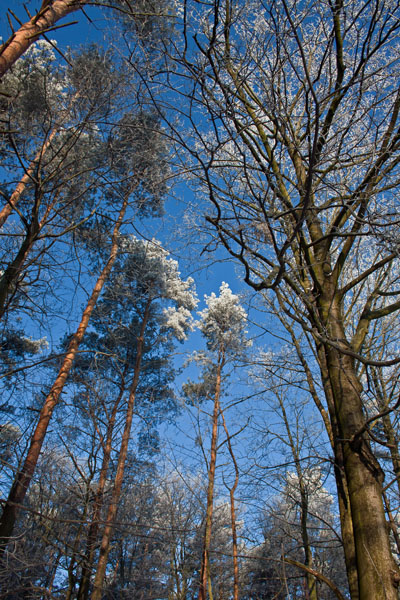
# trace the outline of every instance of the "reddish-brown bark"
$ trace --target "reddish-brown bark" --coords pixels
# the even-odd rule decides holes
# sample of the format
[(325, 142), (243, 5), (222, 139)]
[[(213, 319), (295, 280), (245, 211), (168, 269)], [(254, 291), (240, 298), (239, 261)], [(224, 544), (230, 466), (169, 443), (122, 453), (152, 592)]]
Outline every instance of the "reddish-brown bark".
[(86, 4), (85, 0), (55, 0), (50, 4), (47, 0), (43, 0), (42, 5), (38, 13), (31, 18), (18, 29), (3, 45), (0, 51), (0, 80), (23, 53), (44, 33), (53, 27), (61, 19), (67, 15), (77, 10)]
[(69, 374), (98, 298), (115, 261), (118, 250), (118, 237), (128, 203), (128, 198), (125, 198), (113, 231), (111, 248), (108, 260), (96, 282), (86, 307), (82, 315), (81, 321), (76, 332), (72, 337), (61, 367), (41, 410), (36, 428), (32, 436), (29, 448), (23, 465), (18, 473), (11, 489), (0, 520), (0, 552), (4, 550), (13, 531), (17, 512), (17, 505), (22, 503), (25, 497), (37, 464), (41, 450), (54, 409), (58, 402)]
[(149, 299), (144, 312), (142, 321), (140, 334), (138, 338), (136, 352), (136, 358), (133, 378), (129, 393), (128, 403), (126, 413), (126, 420), (121, 442), (112, 496), (107, 515), (100, 548), (100, 554), (94, 581), (94, 588), (92, 593), (91, 600), (101, 600), (103, 583), (106, 571), (108, 556), (113, 529), (121, 493), (124, 476), (125, 465), (126, 461), (134, 411), (136, 392), (139, 381), (143, 352), (144, 339), (145, 331), (150, 313), (151, 299)]
[(233, 567), (233, 600), (239, 600), (239, 572), (238, 553), (237, 534), (236, 519), (235, 498), (235, 494), (239, 480), (239, 470), (238, 466), (231, 442), (231, 438), (229, 434), (223, 410), (221, 407), (220, 412), (222, 419), (224, 428), (227, 438), (228, 449), (234, 466), (235, 474), (234, 482), (231, 488), (229, 488), (230, 496), (231, 527), (232, 533), (232, 545)]
[(107, 427), (106, 437), (103, 444), (103, 458), (98, 483), (93, 502), (93, 509), (91, 521), (87, 536), (85, 557), (85, 561), (82, 567), (81, 577), (77, 596), (77, 600), (87, 600), (89, 592), (90, 580), (92, 572), (96, 545), (99, 527), (99, 523), (101, 511), (103, 504), (104, 493), (107, 480), (107, 476), (112, 450), (112, 442), (114, 429), (118, 408), (121, 402), (124, 392), (123, 385), (114, 404)]
[(200, 574), (200, 582), (198, 600), (206, 600), (207, 596), (207, 584), (210, 579), (209, 568), (209, 550), (211, 541), (215, 478), (217, 455), (218, 421), (220, 410), (221, 376), (223, 367), (225, 362), (225, 357), (222, 351), (218, 361), (214, 399), (214, 407), (212, 419), (212, 433), (211, 442), (210, 461), (208, 469), (208, 477), (207, 500), (205, 522), (205, 527)]
[(31, 181), (34, 181), (34, 176), (38, 165), (41, 161), (44, 155), (51, 144), (54, 137), (60, 129), (57, 127), (52, 130), (32, 161), (14, 190), (7, 202), (1, 210), (0, 213), (0, 227), (5, 223), (8, 217), (14, 209), (26, 187)]

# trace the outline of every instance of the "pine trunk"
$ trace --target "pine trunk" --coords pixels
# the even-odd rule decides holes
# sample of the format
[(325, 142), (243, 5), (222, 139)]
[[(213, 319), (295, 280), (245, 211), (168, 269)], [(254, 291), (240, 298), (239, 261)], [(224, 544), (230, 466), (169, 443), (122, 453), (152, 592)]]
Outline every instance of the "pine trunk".
[(101, 600), (102, 596), (103, 583), (106, 571), (107, 562), (115, 519), (117, 514), (118, 504), (120, 499), (130, 436), (132, 424), (136, 392), (139, 381), (143, 352), (144, 340), (144, 336), (150, 311), (151, 300), (149, 300), (145, 309), (137, 344), (136, 359), (133, 380), (130, 389), (126, 415), (126, 420), (121, 442), (112, 496), (107, 515), (100, 548), (100, 554), (94, 581), (94, 587), (91, 600)]
[(211, 449), (210, 462), (208, 470), (208, 478), (207, 501), (205, 523), (205, 527), (200, 574), (200, 582), (198, 600), (206, 600), (207, 594), (207, 590), (209, 587), (209, 596), (211, 596), (211, 582), (209, 560), (209, 551), (211, 540), (214, 490), (217, 453), (218, 423), (218, 418), (220, 410), (221, 376), (224, 363), (224, 354), (222, 353), (219, 358), (217, 370), (214, 400), (214, 407), (212, 421), (212, 428)]
[(58, 374), (41, 410), (36, 428), (31, 439), (30, 445), (23, 465), (17, 475), (4, 507), (0, 522), (0, 553), (4, 552), (13, 531), (18, 509), (24, 501), (27, 492), (39, 458), (40, 453), (54, 409), (58, 403), (65, 384), (72, 367), (81, 342), (88, 326), (90, 318), (108, 275), (111, 271), (118, 252), (118, 235), (127, 208), (128, 200), (125, 198), (119, 216), (113, 231), (110, 256), (97, 281), (82, 316), (78, 329), (72, 338)]
[[(124, 393), (124, 388), (122, 387), (114, 405), (107, 428), (107, 432), (103, 450), (103, 459), (96, 491), (93, 503), (93, 510), (86, 543), (85, 561), (82, 570), (78, 593), (77, 600), (88, 600), (89, 595), (90, 579), (92, 574), (96, 545), (98, 534), (101, 510), (103, 506), (105, 489), (109, 464), (111, 458), (113, 433), (118, 409)], [(127, 373), (125, 369), (124, 375)]]
[(85, 0), (54, 0), (52, 3), (47, 0), (43, 0), (41, 8), (38, 13), (25, 23), (16, 31), (12, 35), (3, 45), (0, 54), (0, 80), (17, 60), (40, 36), (42, 32), (47, 32), (54, 27), (57, 22), (68, 14), (77, 10), (85, 4)]

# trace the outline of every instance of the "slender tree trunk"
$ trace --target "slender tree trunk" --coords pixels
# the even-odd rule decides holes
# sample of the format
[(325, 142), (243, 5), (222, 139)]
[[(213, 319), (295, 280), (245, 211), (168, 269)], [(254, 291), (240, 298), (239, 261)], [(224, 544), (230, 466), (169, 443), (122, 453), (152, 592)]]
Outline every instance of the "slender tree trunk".
[(308, 520), (308, 495), (304, 484), (304, 480), (299, 453), (292, 435), (291, 428), (287, 416), (284, 404), (280, 396), (278, 399), (290, 446), (291, 451), (295, 465), (299, 484), (300, 498), (300, 521), (301, 535), (305, 559), (304, 563), (311, 571), (306, 571), (307, 591), (307, 598), (310, 600), (318, 600), (317, 586), (316, 578), (312, 575), (311, 570), (313, 566), (313, 559), (312, 552), (309, 540), (307, 520)]
[[(361, 600), (376, 598), (388, 600), (398, 600), (397, 590), (400, 578), (398, 569), (391, 554), (388, 531), (382, 497), (383, 472), (371, 449), (366, 434), (362, 433), (365, 420), (362, 408), (361, 394), (362, 388), (355, 370), (354, 359), (327, 342), (324, 346), (327, 371), (331, 387), (343, 453), (343, 466), (347, 481), (355, 544), (359, 587), (359, 596)], [(346, 340), (340, 304), (335, 294), (326, 286), (320, 300), (322, 320), (327, 324), (329, 338), (335, 340)]]
[(61, 559), (63, 555), (63, 551), (59, 550), (56, 558), (52, 565), (51, 569), (49, 572), (48, 580), (46, 581), (44, 586), (46, 589), (46, 595), (50, 598), (52, 597), (52, 593), (54, 582), (60, 562)]
[(224, 352), (221, 350), (218, 362), (214, 399), (214, 407), (212, 421), (212, 431), (210, 461), (208, 471), (208, 482), (205, 527), (200, 574), (200, 582), (198, 600), (206, 600), (208, 583), (211, 583), (209, 561), (209, 550), (211, 541), (212, 525), (213, 505), (215, 478), (217, 451), (218, 425), (218, 418), (220, 410), (221, 376), (225, 360)]
[(128, 195), (124, 200), (116, 223), (113, 231), (110, 255), (108, 260), (97, 280), (84, 312), (76, 333), (72, 337), (61, 367), (54, 383), (42, 407), (37, 425), (32, 437), (26, 458), (22, 467), (18, 473), (11, 489), (0, 520), (0, 553), (3, 552), (13, 531), (18, 507), (23, 502), (38, 461), (49, 423), (71, 369), (91, 316), (99, 296), (106, 280), (111, 271), (118, 252), (118, 242), (119, 232), (128, 204)]
[[(399, 496), (400, 496), (400, 465), (399, 440), (392, 423), (391, 416), (389, 413), (382, 416), (382, 425), (387, 444), (390, 452), (393, 469), (396, 479)], [(376, 400), (380, 411), (386, 410), (389, 406), (390, 398), (388, 398), (385, 387), (385, 383), (381, 378), (379, 373), (375, 368), (371, 368), (371, 373), (374, 384)]]
[[(3, 316), (7, 309), (7, 302), (10, 296), (11, 290), (17, 286), (18, 279), (22, 271), (22, 269), (31, 250), (47, 220), (48, 217), (54, 205), (55, 200), (48, 205), (40, 221), (38, 221), (40, 204), (41, 204), (41, 195), (39, 192), (38, 198), (32, 209), (31, 221), (27, 226), (27, 231), (24, 239), (15, 257), (7, 267), (0, 278), (0, 320)], [(38, 255), (43, 253), (43, 249)]]
[(94, 581), (94, 587), (91, 600), (101, 600), (102, 595), (102, 591), (111, 539), (121, 493), (132, 423), (136, 392), (139, 380), (143, 353), (144, 337), (146, 327), (150, 312), (151, 299), (149, 299), (144, 312), (140, 334), (138, 338), (136, 353), (136, 359), (133, 380), (130, 389), (126, 415), (126, 420), (121, 442), (111, 502), (109, 506), (104, 530), (100, 548), (100, 554)]
[[(82, 570), (78, 593), (77, 600), (88, 600), (90, 580), (92, 573), (95, 552), (99, 526), (100, 515), (103, 503), (105, 487), (107, 480), (107, 476), (112, 450), (112, 439), (118, 408), (124, 393), (124, 387), (122, 386), (119, 394), (114, 404), (107, 427), (106, 438), (103, 450), (103, 459), (96, 491), (93, 503), (93, 510), (92, 517), (87, 536), (85, 560)], [(125, 368), (124, 376), (126, 374), (127, 368)]]
[(235, 473), (235, 477), (233, 485), (229, 490), (230, 496), (231, 525), (232, 535), (232, 545), (233, 567), (233, 600), (239, 600), (239, 570), (238, 555), (237, 532), (236, 521), (235, 498), (235, 494), (239, 480), (239, 470), (235, 455), (232, 446), (223, 410), (220, 407), (220, 412), (222, 419), (224, 428), (227, 438), (228, 449), (234, 466)]
[(3, 45), (0, 51), (0, 80), (21, 55), (44, 33), (55, 26), (56, 22), (85, 5), (85, 0), (54, 0), (52, 3), (47, 0), (43, 0), (41, 8), (38, 13), (16, 31), (12, 35)]
[(7, 308), (7, 301), (11, 291), (16, 285), (27, 255), (30, 251), (36, 239), (39, 232), (39, 226), (36, 220), (29, 225), (26, 235), (19, 249), (17, 254), (12, 261), (7, 267), (0, 278), (0, 320), (4, 315)]
[[(8, 200), (8, 201), (0, 211), (0, 227), (3, 226), (9, 216), (16, 206), (20, 199), (28, 184), (35, 181), (35, 173), (51, 143), (54, 137), (59, 131), (60, 127), (54, 127), (30, 164)], [(0, 55), (0, 62), (1, 60), (1, 53)]]

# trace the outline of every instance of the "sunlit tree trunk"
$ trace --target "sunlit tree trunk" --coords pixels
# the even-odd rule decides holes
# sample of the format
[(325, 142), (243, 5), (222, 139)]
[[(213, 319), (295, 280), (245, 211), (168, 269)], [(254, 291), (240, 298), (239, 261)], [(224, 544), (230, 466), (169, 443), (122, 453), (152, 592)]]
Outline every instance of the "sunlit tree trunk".
[(139, 381), (142, 361), (145, 331), (150, 313), (151, 300), (148, 300), (144, 312), (136, 349), (136, 358), (132, 383), (129, 392), (129, 397), (126, 412), (126, 419), (119, 452), (116, 472), (111, 500), (108, 510), (100, 548), (100, 554), (94, 581), (94, 588), (92, 593), (91, 600), (101, 600), (104, 577), (106, 572), (107, 562), (113, 530), (122, 488), (126, 460), (132, 424), (136, 392)]
[(0, 211), (0, 227), (3, 226), (9, 216), (15, 208), (27, 186), (30, 183), (35, 182), (35, 177), (36, 171), (44, 156), (51, 144), (54, 137), (59, 131), (59, 127), (55, 127), (51, 131), (42, 146), (37, 153), (12, 193), (7, 202)]
[(43, 0), (40, 10), (17, 30), (12, 35), (3, 45), (0, 50), (0, 80), (21, 55), (39, 38), (41, 34), (50, 31), (60, 19), (77, 10), (86, 4), (85, 0), (54, 0), (52, 3), (47, 0)]
[(31, 440), (25, 460), (17, 475), (4, 507), (0, 522), (0, 552), (3, 552), (12, 534), (18, 509), (24, 500), (38, 461), (40, 453), (54, 409), (58, 402), (69, 374), (98, 298), (106, 280), (110, 273), (118, 253), (118, 236), (128, 204), (128, 196), (123, 202), (118, 218), (113, 231), (111, 248), (108, 260), (97, 280), (83, 314), (77, 330), (70, 342), (61, 367), (49, 393), (40, 412), (39, 419)]
[(237, 532), (236, 519), (235, 498), (235, 494), (239, 481), (239, 470), (235, 455), (232, 448), (231, 439), (228, 430), (223, 410), (220, 407), (220, 413), (222, 418), (224, 430), (226, 434), (229, 452), (234, 466), (235, 476), (233, 485), (229, 488), (230, 498), (231, 525), (232, 535), (232, 547), (233, 569), (233, 600), (239, 600), (239, 570), (238, 553)]
[(200, 582), (198, 600), (206, 600), (208, 587), (211, 587), (211, 581), (209, 555), (209, 551), (211, 542), (213, 509), (214, 499), (215, 476), (217, 455), (218, 423), (218, 419), (220, 410), (221, 376), (225, 360), (224, 352), (220, 350), (217, 366), (214, 399), (214, 406), (212, 420), (212, 431), (210, 457), (208, 468), (208, 478), (207, 497), (204, 534), (200, 574)]
[[(92, 572), (100, 521), (100, 516), (104, 501), (104, 495), (112, 449), (113, 434), (116, 420), (117, 412), (124, 393), (124, 389), (122, 386), (120, 392), (114, 404), (107, 427), (106, 437), (103, 446), (103, 458), (97, 486), (93, 502), (93, 510), (90, 524), (87, 536), (85, 558), (82, 569), (80, 582), (77, 596), (77, 600), (87, 600), (89, 594), (90, 580)], [(128, 368), (128, 364), (125, 369), (124, 376)]]

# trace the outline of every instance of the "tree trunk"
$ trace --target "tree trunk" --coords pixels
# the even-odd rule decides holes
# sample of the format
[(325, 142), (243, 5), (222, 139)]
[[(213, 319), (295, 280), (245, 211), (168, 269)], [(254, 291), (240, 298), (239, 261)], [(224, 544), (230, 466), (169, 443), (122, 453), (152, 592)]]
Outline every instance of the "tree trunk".
[(336, 409), (330, 381), (329, 379), (325, 353), (323, 348), (320, 343), (316, 339), (317, 355), (321, 373), (321, 377), (328, 408), (330, 420), (328, 432), (331, 442), (333, 453), (335, 458), (334, 465), (334, 472), (336, 484), (344, 554), (345, 560), (347, 577), (351, 599), (354, 600), (359, 600), (359, 590), (357, 566), (356, 553), (348, 487), (344, 468), (343, 447), (337, 421)]
[(220, 413), (222, 418), (224, 430), (226, 434), (229, 453), (231, 457), (235, 472), (235, 477), (233, 485), (229, 490), (230, 496), (231, 527), (232, 533), (232, 545), (233, 567), (233, 600), (239, 600), (239, 568), (238, 555), (237, 532), (236, 521), (235, 498), (235, 494), (239, 480), (239, 470), (235, 455), (232, 446), (223, 410), (220, 407)]
[(33, 434), (26, 458), (22, 467), (18, 473), (11, 489), (0, 520), (0, 553), (3, 552), (13, 531), (18, 507), (24, 500), (39, 458), (40, 453), (54, 409), (57, 404), (86, 330), (92, 313), (105, 282), (114, 264), (118, 251), (118, 236), (128, 204), (128, 197), (125, 197), (123, 204), (113, 231), (110, 256), (97, 281), (82, 316), (78, 329), (72, 338), (58, 374), (41, 410), (36, 428)]
[(140, 334), (138, 338), (136, 358), (133, 380), (130, 389), (126, 415), (126, 420), (121, 442), (112, 496), (108, 511), (104, 530), (100, 548), (100, 554), (94, 581), (94, 587), (91, 600), (101, 600), (104, 577), (106, 572), (107, 562), (113, 528), (117, 512), (123, 482), (126, 459), (127, 455), (132, 423), (136, 392), (139, 380), (143, 351), (145, 331), (150, 312), (151, 299), (149, 299), (146, 306), (143, 317)]
[(312, 551), (309, 539), (308, 528), (308, 494), (304, 482), (303, 472), (301, 466), (301, 458), (295, 442), (282, 398), (279, 395), (278, 399), (289, 442), (290, 448), (295, 466), (299, 484), (300, 500), (300, 525), (301, 535), (304, 553), (304, 565), (310, 569), (306, 572), (307, 598), (310, 600), (318, 600), (317, 585), (316, 578), (312, 575), (311, 571), (313, 567), (313, 558)]
[(116, 418), (118, 408), (124, 393), (124, 389), (122, 386), (120, 392), (114, 404), (107, 428), (107, 432), (103, 452), (103, 459), (96, 491), (93, 503), (93, 510), (92, 517), (87, 536), (85, 557), (85, 561), (82, 570), (78, 593), (77, 600), (88, 600), (90, 582), (90, 578), (92, 574), (95, 551), (99, 527), (99, 522), (103, 501), (105, 488), (112, 449), (112, 439)]
[(51, 3), (47, 0), (43, 0), (41, 8), (37, 14), (24, 24), (4, 43), (0, 51), (0, 80), (16, 61), (40, 36), (43, 33), (54, 27), (55, 23), (70, 13), (75, 11), (85, 5), (85, 0), (55, 0)]
[[(35, 182), (34, 175), (37, 169), (56, 134), (60, 131), (60, 127), (54, 127), (51, 131), (27, 169), (8, 200), (8, 201), (0, 211), (0, 227), (2, 227), (13, 210), (19, 201), (27, 185), (31, 182)], [(0, 55), (0, 61), (1, 59), (1, 53)]]
[[(398, 569), (391, 554), (388, 531), (382, 497), (382, 485), (384, 476), (379, 464), (372, 452), (366, 433), (361, 433), (365, 420), (363, 413), (361, 397), (362, 387), (357, 377), (353, 358), (326, 342), (324, 348), (326, 359), (326, 366), (333, 397), (343, 455), (343, 466), (347, 481), (355, 544), (360, 599), (381, 598), (387, 600), (398, 600), (397, 590), (400, 578)], [(321, 298), (323, 320), (327, 325), (329, 339), (342, 341), (346, 339), (341, 315), (340, 304), (336, 296), (332, 294), (327, 298)], [(337, 460), (342, 460), (340, 455)]]
[(204, 535), (200, 575), (200, 582), (198, 600), (206, 600), (208, 585), (211, 589), (211, 582), (209, 568), (209, 551), (211, 540), (212, 526), (213, 504), (217, 452), (218, 422), (218, 418), (220, 411), (221, 375), (225, 359), (222, 351), (218, 361), (214, 399), (214, 407), (212, 421), (212, 428), (211, 449), (210, 462), (208, 470), (208, 478), (207, 501), (205, 523), (205, 531)]
[[(281, 293), (277, 291), (276, 294), (282, 313), (276, 312), (279, 319), (289, 333), (306, 377), (310, 393), (323, 420), (335, 458), (334, 467), (334, 472), (338, 494), (338, 502), (346, 570), (351, 600), (359, 600), (358, 579), (354, 538), (347, 483), (343, 466), (343, 453), (342, 444), (338, 441), (340, 437), (338, 430), (337, 421), (332, 391), (326, 367), (326, 356), (318, 338), (314, 338), (320, 370), (328, 411), (324, 408), (314, 383), (313, 375), (309, 365), (305, 358), (299, 341), (292, 326), (285, 317), (285, 304)], [(312, 344), (312, 340), (308, 339), (309, 343)]]
[(7, 309), (7, 302), (10, 292), (17, 283), (20, 274), (27, 255), (30, 251), (36, 239), (39, 232), (39, 225), (36, 219), (28, 226), (28, 230), (17, 254), (12, 261), (7, 267), (0, 278), (0, 320), (3, 316)]

